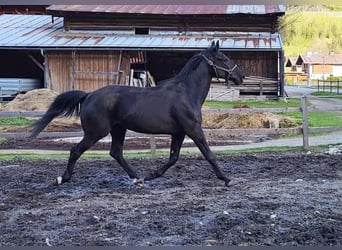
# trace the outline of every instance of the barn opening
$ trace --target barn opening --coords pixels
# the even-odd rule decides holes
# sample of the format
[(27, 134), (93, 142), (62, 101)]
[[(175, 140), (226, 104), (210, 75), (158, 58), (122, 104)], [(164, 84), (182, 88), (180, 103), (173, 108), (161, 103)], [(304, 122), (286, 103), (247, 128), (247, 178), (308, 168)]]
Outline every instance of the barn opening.
[(44, 56), (38, 51), (29, 51), (7, 50), (0, 50), (0, 78), (36, 78), (41, 82), (43, 88), (44, 76)]
[(0, 50), (0, 100), (5, 101), (13, 99), (17, 94), (22, 93), (38, 88), (44, 88), (44, 56), (38, 51), (7, 50)]

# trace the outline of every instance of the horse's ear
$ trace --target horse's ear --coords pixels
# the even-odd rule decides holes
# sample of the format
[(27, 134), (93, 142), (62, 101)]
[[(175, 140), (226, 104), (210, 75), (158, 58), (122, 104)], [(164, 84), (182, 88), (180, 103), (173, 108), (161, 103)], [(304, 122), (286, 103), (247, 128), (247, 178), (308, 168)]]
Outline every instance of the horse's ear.
[(215, 50), (218, 51), (219, 49), (219, 41), (218, 39), (215, 46)]
[(215, 43), (216, 42), (212, 41), (210, 48), (213, 49), (215, 48)]

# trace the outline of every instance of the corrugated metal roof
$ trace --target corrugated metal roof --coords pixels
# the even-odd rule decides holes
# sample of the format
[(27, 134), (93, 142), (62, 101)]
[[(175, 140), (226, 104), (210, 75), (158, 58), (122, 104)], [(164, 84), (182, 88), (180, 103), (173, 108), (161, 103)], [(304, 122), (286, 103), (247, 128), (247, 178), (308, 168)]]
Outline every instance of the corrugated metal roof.
[(53, 5), (47, 8), (48, 11), (69, 12), (81, 12), (104, 13), (123, 13), (152, 14), (175, 15), (215, 14), (264, 14), (281, 13), (285, 13), (285, 9), (284, 5), (213, 5), (207, 4), (209, 5)]
[(297, 60), (296, 63), (297, 65), (301, 65), (302, 63), (307, 64), (321, 64), (338, 65), (342, 65), (342, 54), (320, 55), (322, 54), (316, 53), (309, 53), (311, 54), (300, 55)]
[(0, 15), (0, 48), (12, 48), (17, 49), (22, 48), (35, 49), (39, 48), (48, 49), (71, 49), (106, 49), (110, 48), (115, 49), (133, 49), (137, 50), (141, 49), (148, 50), (157, 49), (172, 50), (200, 50), (207, 47), (212, 40), (220, 40), (221, 49), (232, 50), (271, 50), (278, 51), (282, 49), (282, 44), (279, 34), (250, 32), (246, 33), (242, 32), (196, 32), (184, 34), (185, 35), (165, 32), (152, 33), (148, 35), (134, 35), (134, 33), (114, 31), (71, 31), (65, 32), (63, 29), (63, 18), (53, 18), (49, 15)]

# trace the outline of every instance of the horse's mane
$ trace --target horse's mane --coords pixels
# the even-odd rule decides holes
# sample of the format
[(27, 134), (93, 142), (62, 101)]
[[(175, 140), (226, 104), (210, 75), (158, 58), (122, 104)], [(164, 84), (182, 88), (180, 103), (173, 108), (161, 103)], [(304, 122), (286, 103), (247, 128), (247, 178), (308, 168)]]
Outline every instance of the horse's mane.
[(183, 79), (190, 75), (193, 70), (197, 68), (200, 63), (202, 59), (202, 58), (201, 54), (197, 54), (193, 56), (192, 56), (183, 67), (174, 77), (166, 79), (163, 80), (158, 82), (158, 85), (163, 85), (168, 83), (173, 84), (181, 82)]
[(201, 61), (202, 57), (201, 54), (197, 54), (188, 60), (188, 61), (183, 67), (178, 74), (176, 74), (174, 78), (177, 79), (186, 77), (195, 69), (196, 69)]

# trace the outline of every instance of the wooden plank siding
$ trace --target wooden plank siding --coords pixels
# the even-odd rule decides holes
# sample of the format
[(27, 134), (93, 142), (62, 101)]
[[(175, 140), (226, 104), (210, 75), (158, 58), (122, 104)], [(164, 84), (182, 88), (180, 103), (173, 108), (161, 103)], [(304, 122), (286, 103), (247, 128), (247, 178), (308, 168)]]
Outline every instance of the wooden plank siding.
[(98, 51), (94, 52), (88, 51), (77, 51), (73, 57), (73, 51), (49, 51), (47, 54), (47, 62), (49, 66), (49, 72), (48, 87), (52, 90), (61, 93), (66, 91), (75, 89), (76, 90), (93, 91), (104, 86), (112, 84), (123, 84), (126, 82), (126, 78), (129, 74), (130, 68), (129, 56), (128, 52), (112, 51)]
[(277, 28), (276, 17), (269, 15), (253, 15), (246, 17), (246, 15), (238, 14), (229, 16), (225, 15), (215, 15), (211, 16), (205, 15), (170, 15), (165, 18), (165, 15), (133, 14), (126, 14), (118, 13), (114, 16), (110, 14), (101, 13), (101, 15), (97, 15), (96, 18), (90, 14), (69, 15), (65, 16), (64, 23), (65, 30), (77, 30), (84, 29), (88, 30), (95, 29), (102, 29), (106, 30), (111, 29), (127, 29), (127, 27), (153, 27), (153, 29), (157, 30), (200, 31), (208, 30), (225, 31), (247, 32), (251, 31), (256, 32), (276, 32)]
[(230, 86), (240, 90), (240, 96), (253, 96), (253, 95), (269, 97), (277, 97), (279, 89), (278, 76), (278, 52), (266, 51), (240, 52), (235, 51), (231, 52), (226, 52), (227, 56), (235, 62), (241, 69), (246, 77), (241, 85), (237, 86)]
[(246, 77), (251, 76), (256, 76), (270, 78), (278, 78), (278, 52), (266, 51), (257, 51), (249, 52), (233, 51), (231, 52), (225, 52), (225, 54), (237, 64), (241, 68), (244, 73)]
[[(68, 90), (77, 89), (87, 91), (92, 91), (107, 85), (114, 84), (125, 84), (130, 73), (129, 51), (99, 51), (95, 52), (87, 51), (77, 51), (73, 59), (72, 51), (49, 51), (47, 54), (47, 61), (49, 68), (48, 87), (54, 91), (61, 93)], [(240, 90), (240, 95), (254, 95), (277, 96), (278, 91), (277, 70), (277, 57), (274, 52), (243, 52), (229, 51), (225, 54), (230, 58), (242, 69), (246, 77), (242, 85), (238, 86), (230, 86)], [(159, 52), (148, 53), (148, 58), (150, 62), (149, 67), (155, 78), (159, 81), (166, 78), (173, 77), (194, 53), (166, 52), (157, 51)], [(120, 68), (121, 72), (118, 76), (115, 74), (118, 70), (120, 57), (121, 52), (121, 64)], [(271, 78), (266, 80), (254, 79), (253, 76)], [(112, 75), (105, 74), (104, 72), (112, 72)]]
[(259, 78), (261, 79), (245, 79), (243, 83), (243, 84), (240, 85), (236, 87), (236, 88), (240, 90), (240, 96), (249, 95), (256, 95), (268, 97), (273, 98), (277, 96), (279, 89), (278, 84), (279, 86), (277, 79), (263, 79)]
[[(259, 96), (262, 95), (268, 97), (277, 97), (279, 89), (278, 74), (278, 52), (266, 51), (240, 52), (242, 51), (224, 51), (224, 53), (240, 67), (246, 77), (242, 85), (238, 86), (231, 84), (231, 88), (239, 89), (240, 95), (246, 95), (250, 96), (255, 95)], [(160, 81), (167, 78), (173, 77), (184, 65), (195, 52), (183, 52), (179, 51), (175, 52), (167, 51), (160, 51), (147, 52), (148, 63), (148, 67), (156, 81)], [(214, 86), (215, 91), (221, 86)], [(223, 97), (228, 99), (231, 97)]]

